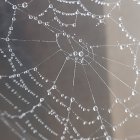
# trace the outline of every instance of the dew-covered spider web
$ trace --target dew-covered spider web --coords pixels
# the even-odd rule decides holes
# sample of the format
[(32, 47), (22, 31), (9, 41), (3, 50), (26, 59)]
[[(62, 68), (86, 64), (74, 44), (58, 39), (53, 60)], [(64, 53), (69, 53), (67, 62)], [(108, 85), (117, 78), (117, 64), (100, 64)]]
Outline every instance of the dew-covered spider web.
[[(139, 27), (140, 23), (140, 0), (5, 0), (1, 0), (0, 3), (0, 118), (1, 122), (0, 130), (1, 140), (80, 140), (139, 140), (140, 138), (140, 83), (140, 31)], [(5, 125), (7, 133), (3, 133), (2, 129)], [(10, 134), (6, 138), (3, 136)]]

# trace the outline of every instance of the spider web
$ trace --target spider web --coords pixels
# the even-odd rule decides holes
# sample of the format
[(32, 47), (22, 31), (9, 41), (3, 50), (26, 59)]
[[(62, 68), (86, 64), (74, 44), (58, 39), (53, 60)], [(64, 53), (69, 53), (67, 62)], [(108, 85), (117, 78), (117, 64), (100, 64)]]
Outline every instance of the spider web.
[[(103, 0), (77, 0), (73, 1), (69, 0), (36, 0), (24, 1), (6, 0), (1, 2), (1, 14), (4, 18), (2, 18), (0, 40), (1, 44), (0, 49), (1, 68), (0, 75), (0, 119), (12, 132), (18, 139), (26, 140), (43, 140), (56, 139), (67, 140), (71, 139), (76, 140), (88, 140), (105, 139), (105, 140), (140, 139), (139, 130), (134, 127), (139, 124), (139, 93), (139, 76), (140, 72), (139, 65), (139, 49), (140, 41), (129, 27), (122, 11), (124, 6), (137, 8), (139, 5), (139, 0), (130, 0), (129, 2), (124, 0), (113, 1), (109, 0), (101, 1)], [(105, 26), (109, 24), (108, 30), (116, 35), (118, 31), (120, 37), (111, 40), (111, 45), (106, 43), (104, 37)], [(123, 130), (123, 135), (116, 135), (122, 132)], [(115, 26), (115, 30), (111, 29)], [(103, 7), (106, 10), (102, 11)]]

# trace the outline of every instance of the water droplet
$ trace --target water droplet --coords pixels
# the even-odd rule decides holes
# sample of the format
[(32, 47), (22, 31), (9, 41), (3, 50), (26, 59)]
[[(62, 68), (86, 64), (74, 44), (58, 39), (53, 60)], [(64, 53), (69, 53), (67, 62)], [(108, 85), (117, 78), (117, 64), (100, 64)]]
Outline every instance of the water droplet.
[(12, 9), (17, 9), (17, 7), (18, 6), (14, 5), (13, 4)]
[(101, 118), (100, 114), (98, 117), (97, 115), (97, 120), (100, 120)]
[(77, 56), (77, 52), (75, 50), (73, 53), (74, 56)]
[(101, 125), (101, 129), (104, 129), (106, 127), (103, 125)]
[(29, 19), (33, 19), (33, 16), (31, 15), (29, 15)]
[(57, 88), (55, 84), (54, 86), (53, 84), (52, 89), (56, 89)]
[(53, 5), (51, 4), (50, 3), (49, 8), (53, 8)]
[(17, 19), (14, 17), (13, 16), (12, 21), (15, 21)]
[(74, 102), (75, 100), (76, 99), (72, 97), (71, 100), (71, 102)]
[(80, 57), (83, 57), (84, 54), (83, 51), (80, 51), (79, 54)]
[(22, 7), (25, 8), (29, 7), (28, 6), (28, 4), (29, 3), (26, 2), (22, 3)]
[(93, 109), (93, 111), (98, 111), (98, 107), (96, 106), (94, 106)]
[(111, 136), (107, 136), (106, 139), (107, 140), (111, 140)]
[(40, 98), (40, 102), (43, 102), (44, 100), (44, 98)]

